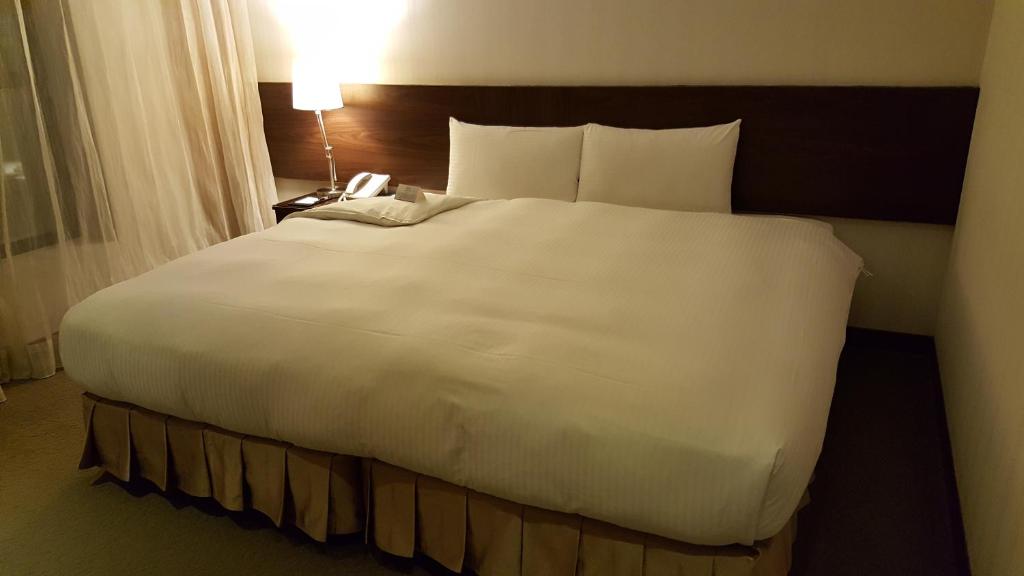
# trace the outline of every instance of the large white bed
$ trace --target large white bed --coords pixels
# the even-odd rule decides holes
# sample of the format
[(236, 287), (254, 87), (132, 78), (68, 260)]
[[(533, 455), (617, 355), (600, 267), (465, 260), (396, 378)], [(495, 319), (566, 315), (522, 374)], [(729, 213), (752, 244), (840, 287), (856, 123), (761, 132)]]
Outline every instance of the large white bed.
[(365, 456), (515, 502), (580, 515), (693, 544), (749, 543), (775, 535), (791, 517), (805, 491), (822, 443), (852, 291), (862, 261), (834, 237), (829, 226), (810, 220), (645, 209), (590, 202), (518, 199), (474, 202), (407, 227), (384, 227), (347, 220), (292, 218), (274, 228), (217, 245), (95, 294), (68, 313), (61, 330), (62, 357), (71, 377), (97, 396), (242, 433), (341, 454)]

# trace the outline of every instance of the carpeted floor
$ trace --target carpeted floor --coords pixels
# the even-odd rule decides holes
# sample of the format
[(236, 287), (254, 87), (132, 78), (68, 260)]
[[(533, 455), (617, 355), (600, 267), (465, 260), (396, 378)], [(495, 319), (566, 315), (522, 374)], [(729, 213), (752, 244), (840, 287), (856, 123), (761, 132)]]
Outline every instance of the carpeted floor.
[(228, 514), (214, 504), (183, 497), (165, 496), (137, 485), (127, 489), (105, 478), (96, 470), (76, 471), (82, 440), (81, 390), (61, 373), (47, 380), (5, 385), (7, 402), (0, 405), (0, 576), (53, 575), (172, 574), (176, 575), (229, 574), (261, 575), (332, 574), (361, 575), (428, 574), (421, 566), (384, 566), (371, 556), (359, 539), (318, 544), (293, 530), (279, 530), (255, 514)]

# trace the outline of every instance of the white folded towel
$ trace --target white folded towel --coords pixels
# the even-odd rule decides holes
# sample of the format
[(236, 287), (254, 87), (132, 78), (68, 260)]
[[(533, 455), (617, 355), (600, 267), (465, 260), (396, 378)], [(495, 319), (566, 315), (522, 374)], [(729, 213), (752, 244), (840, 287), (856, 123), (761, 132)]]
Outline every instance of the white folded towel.
[(391, 197), (375, 197), (351, 200), (323, 205), (316, 208), (291, 214), (285, 219), (298, 218), (309, 218), (327, 220), (348, 220), (389, 227), (412, 225), (426, 220), (440, 213), (455, 209), (480, 200), (476, 198), (447, 196), (443, 194), (425, 193), (423, 202), (411, 202), (401, 201)]

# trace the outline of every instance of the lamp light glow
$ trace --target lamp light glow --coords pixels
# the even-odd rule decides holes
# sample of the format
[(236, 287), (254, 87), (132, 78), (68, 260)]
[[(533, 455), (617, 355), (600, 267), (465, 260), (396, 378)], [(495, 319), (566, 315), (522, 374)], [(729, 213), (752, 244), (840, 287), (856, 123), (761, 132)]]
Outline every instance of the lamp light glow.
[(314, 111), (321, 110), (332, 110), (342, 108), (343, 103), (340, 85), (330, 72), (329, 68), (318, 66), (313, 62), (307, 61), (296, 61), (293, 65), (292, 85), (293, 109)]

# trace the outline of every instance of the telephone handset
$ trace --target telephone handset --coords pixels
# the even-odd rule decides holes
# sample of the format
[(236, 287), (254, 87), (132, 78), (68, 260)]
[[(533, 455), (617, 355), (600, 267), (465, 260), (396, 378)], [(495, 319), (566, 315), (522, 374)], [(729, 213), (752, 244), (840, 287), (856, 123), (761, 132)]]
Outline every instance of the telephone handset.
[(390, 177), (389, 175), (374, 174), (367, 172), (361, 172), (353, 177), (349, 182), (341, 199), (367, 198), (379, 195), (386, 192)]

